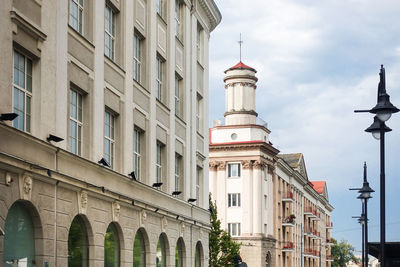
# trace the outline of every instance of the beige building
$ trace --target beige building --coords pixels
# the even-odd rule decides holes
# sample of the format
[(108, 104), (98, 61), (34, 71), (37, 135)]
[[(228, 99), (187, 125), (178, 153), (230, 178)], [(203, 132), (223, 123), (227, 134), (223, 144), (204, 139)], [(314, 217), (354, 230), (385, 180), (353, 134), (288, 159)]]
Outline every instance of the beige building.
[(259, 118), (256, 109), (256, 70), (240, 62), (225, 72), (226, 111), (224, 115), (225, 123), (215, 120), (214, 127), (210, 129), (210, 191), (218, 209), (218, 213), (223, 227), (241, 244), (241, 258), (248, 266), (305, 267), (330, 266), (332, 259), (330, 252), (330, 230), (332, 226), (330, 217), (333, 207), (329, 204), (327, 190), (325, 182), (309, 182), (302, 154), (280, 154), (269, 140), (270, 131), (266, 123)]
[[(0, 265), (6, 266), (134, 266), (178, 266), (208, 266), (208, 237), (209, 229), (208, 194), (208, 64), (208, 45), (211, 31), (220, 23), (221, 15), (213, 0), (64, 0), (53, 1), (32, 0), (2, 0), (0, 7), (0, 46), (1, 50), (0, 77), (0, 197)], [(10, 122), (10, 113), (15, 113), (19, 116)]]

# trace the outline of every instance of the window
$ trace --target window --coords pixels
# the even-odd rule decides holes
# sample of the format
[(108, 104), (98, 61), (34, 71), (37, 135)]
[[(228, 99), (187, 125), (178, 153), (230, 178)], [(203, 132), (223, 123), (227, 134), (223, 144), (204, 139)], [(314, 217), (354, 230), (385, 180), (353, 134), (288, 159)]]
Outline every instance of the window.
[(202, 28), (198, 23), (197, 28), (196, 45), (196, 47), (197, 51), (196, 50), (197, 57), (197, 61), (200, 63), (202, 63), (202, 33), (203, 29)]
[(89, 248), (87, 235), (84, 222), (78, 214), (73, 220), (70, 227), (68, 237), (68, 266), (80, 266), (85, 267), (89, 266)]
[(163, 82), (163, 70), (164, 64), (163, 60), (159, 57), (157, 57), (156, 68), (156, 75), (157, 73), (156, 82), (157, 91), (156, 94), (156, 98), (161, 101), (162, 101), (163, 94), (162, 96)]
[(182, 88), (182, 79), (177, 75), (175, 75), (175, 115), (182, 117), (183, 111), (183, 105), (181, 100)]
[(105, 236), (104, 245), (104, 266), (107, 267), (119, 267), (120, 265), (120, 247), (118, 233), (116, 226), (112, 223), (108, 226)]
[(181, 39), (182, 31), (182, 5), (180, 0), (176, 0), (175, 3), (175, 25), (176, 29), (175, 34), (178, 39)]
[(75, 30), (81, 34), (83, 34), (83, 26), (82, 28), (83, 22), (83, 0), (70, 0), (70, 4), (69, 6), (70, 10), (69, 19), (69, 25)]
[(228, 231), (231, 236), (239, 236), (240, 234), (240, 223), (228, 223)]
[(184, 265), (184, 253), (185, 253), (184, 249), (184, 245), (182, 237), (181, 236), (178, 240), (175, 252), (175, 267), (183, 267)]
[(264, 209), (267, 209), (267, 195), (264, 195)]
[(112, 60), (114, 60), (115, 48), (115, 11), (108, 5), (106, 5), (105, 8), (105, 55)]
[(15, 50), (14, 51), (14, 56), (13, 79), (13, 112), (19, 115), (13, 120), (13, 126), (18, 129), (23, 131), (30, 132), (31, 130), (31, 110), (32, 88), (32, 61), (24, 55)]
[(136, 177), (137, 180), (140, 180), (141, 173), (140, 169), (141, 165), (141, 137), (142, 133), (139, 129), (135, 128), (134, 129), (134, 133), (133, 137), (134, 145), (134, 155), (133, 167)]
[(109, 164), (112, 169), (114, 164), (115, 135), (114, 130), (115, 132), (115, 125), (114, 127), (115, 120), (115, 116), (108, 111), (105, 111), (105, 128), (104, 149), (104, 157)]
[(76, 90), (70, 89), (70, 100), (69, 111), (70, 115), (69, 126), (69, 151), (77, 155), (81, 155), (81, 151), (82, 129), (82, 95), (78, 92)]
[(136, 267), (145, 267), (145, 263), (146, 263), (145, 259), (146, 254), (144, 238), (142, 233), (141, 230), (138, 230), (135, 236), (133, 248), (133, 266)]
[(156, 267), (166, 267), (166, 247), (164, 238), (161, 234), (160, 236), (157, 244), (156, 259)]
[(157, 141), (156, 152), (156, 173), (157, 183), (162, 182), (162, 157), (164, 146), (162, 143), (158, 142)]
[(198, 166), (197, 165), (196, 174), (196, 204), (199, 205), (200, 205), (201, 194), (201, 190), (202, 174), (202, 168)]
[(196, 128), (198, 132), (201, 132), (202, 130), (202, 96), (198, 94), (197, 95), (196, 112)]
[(158, 15), (162, 17), (164, 16), (163, 6), (164, 4), (164, 0), (156, 0), (156, 10)]
[(180, 191), (180, 184), (182, 169), (182, 156), (176, 153), (175, 156), (175, 191)]
[(134, 46), (133, 65), (133, 79), (139, 83), (141, 82), (141, 77), (142, 57), (142, 51), (141, 53), (142, 47), (142, 40), (135, 32), (134, 37)]
[(241, 171), (240, 164), (238, 163), (232, 163), (228, 164), (228, 176), (229, 178), (234, 177), (240, 177), (241, 173)]
[(228, 207), (240, 207), (241, 205), (241, 198), (240, 193), (229, 193), (228, 196)]
[(266, 235), (267, 231), (267, 224), (264, 224), (264, 232)]
[(269, 180), (267, 178), (268, 166), (267, 166), (265, 167), (264, 168), (263, 174), (264, 178), (263, 176), (264, 180), (265, 181)]

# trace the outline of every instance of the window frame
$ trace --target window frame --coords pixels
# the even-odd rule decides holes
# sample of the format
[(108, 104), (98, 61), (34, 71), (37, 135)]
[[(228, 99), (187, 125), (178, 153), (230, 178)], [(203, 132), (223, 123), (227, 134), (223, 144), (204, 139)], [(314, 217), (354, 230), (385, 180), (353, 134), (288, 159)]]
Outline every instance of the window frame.
[(203, 169), (199, 166), (197, 166), (196, 169), (196, 182), (195, 186), (196, 194), (196, 205), (198, 206), (200, 205), (201, 195), (201, 190), (202, 176), (203, 172), (202, 174)]
[[(104, 155), (105, 159), (110, 161), (107, 163), (109, 164), (111, 169), (115, 168), (114, 167), (115, 151), (115, 142), (116, 144), (115, 135), (115, 124), (116, 116), (111, 111), (107, 110), (105, 110), (104, 123)], [(108, 160), (108, 158), (106, 152), (106, 142), (109, 142), (109, 147), (110, 155)], [(109, 129), (110, 136), (107, 136), (106, 131), (107, 125)], [(107, 117), (111, 118), (110, 119), (109, 122), (110, 122), (108, 126), (107, 124)]]
[[(71, 87), (70, 86), (69, 97), (69, 130), (68, 141), (69, 143), (68, 148), (71, 153), (81, 156), (82, 154), (82, 147), (83, 125), (83, 118), (84, 114), (83, 113), (83, 94), (77, 90)], [(72, 111), (71, 109), (73, 104), (71, 102), (73, 96), (73, 92), (76, 96), (76, 108), (75, 113), (77, 118), (71, 117)], [(76, 129), (75, 134), (76, 138), (72, 137), (71, 134), (72, 129), (71, 128), (71, 122), (76, 124)], [(75, 151), (71, 151), (71, 138), (77, 139), (76, 140)], [(79, 114), (79, 109), (80, 111), (80, 117)]]
[(163, 76), (164, 68), (164, 63), (165, 61), (159, 56), (157, 56), (156, 65), (156, 99), (162, 102), (163, 98), (163, 82), (164, 74)]
[(162, 171), (163, 173), (163, 152), (164, 144), (161, 144), (163, 143), (157, 141), (156, 148), (156, 181), (157, 183), (162, 182), (163, 178)]
[(181, 118), (183, 117), (183, 95), (182, 97), (183, 89), (182, 90), (183, 79), (177, 74), (175, 74), (175, 91), (174, 95), (175, 111), (175, 115)]
[[(228, 233), (233, 237), (240, 236), (241, 234), (241, 228), (240, 230), (241, 226), (240, 223), (228, 223)], [(234, 229), (236, 233), (234, 235)]]
[[(241, 164), (239, 163), (228, 163), (228, 178), (240, 178), (241, 176)], [(236, 176), (232, 175), (232, 168), (233, 166), (237, 166), (238, 170), (237, 168), (237, 174)]]
[(183, 5), (181, 1), (179, 0), (175, 0), (175, 35), (180, 41), (182, 38), (182, 32), (183, 34), (182, 25), (183, 27), (182, 18), (182, 7)]
[(158, 15), (162, 18), (164, 18), (164, 0), (156, 0), (156, 11)]
[(202, 122), (202, 114), (203, 110), (202, 103), (203, 97), (198, 93), (197, 92), (196, 107), (196, 131), (199, 133), (201, 133), (203, 129)]
[[(110, 5), (106, 3), (105, 6), (105, 19), (104, 28), (105, 34), (104, 41), (105, 39), (104, 53), (106, 57), (113, 61), (115, 60), (115, 50), (116, 30), (116, 12)], [(107, 44), (107, 40), (106, 35), (110, 37), (111, 43), (111, 48), (107, 49), (106, 50)], [(107, 16), (107, 12), (109, 12), (110, 16), (108, 20), (110, 24), (111, 25), (107, 25)], [(111, 33), (107, 28), (107, 26), (111, 29)], [(111, 51), (109, 52), (107, 53), (107, 51)], [(108, 53), (110, 53), (112, 54), (108, 54)]]
[(180, 154), (176, 153), (175, 154), (175, 187), (174, 191), (180, 191), (180, 184), (182, 172), (182, 157)]
[(135, 32), (134, 34), (133, 59), (133, 79), (140, 84), (142, 79), (142, 53), (143, 39), (139, 34)]
[[(19, 115), (12, 123), (14, 127), (22, 131), (26, 132), (31, 133), (32, 104), (33, 92), (33, 60), (25, 54), (14, 48), (13, 51), (13, 68), (12, 91), (12, 102), (13, 112)], [(18, 80), (22, 71), (23, 76), (23, 86), (19, 84), (19, 79), (17, 84), (15, 81), (16, 77), (15, 75), (16, 69), (18, 72)], [(19, 100), (21, 92), (23, 95), (23, 106), (21, 111), (20, 109), (21, 107), (14, 101)], [(20, 68), (19, 59), (23, 58), (24, 63), (23, 70), (21, 70)], [(23, 123), (22, 128), (18, 125), (21, 119), (21, 113), (23, 116)], [(18, 58), (18, 64), (17, 69), (15, 63), (16, 55)], [(28, 88), (29, 86), (28, 82), (30, 79), (30, 89)], [(15, 95), (17, 93), (18, 99), (16, 99)], [(30, 63), (30, 72), (28, 67)]]
[(142, 131), (136, 127), (134, 127), (133, 142), (133, 169), (135, 173), (136, 177), (136, 178), (139, 182), (141, 179), (141, 156), (142, 158), (141, 149), (141, 140), (143, 132), (144, 131)]
[(241, 207), (241, 193), (228, 193), (228, 207)]
[[(70, 0), (69, 3), (69, 22), (68, 24), (76, 31), (80, 34), (82, 35), (84, 34), (83, 29), (84, 31), (84, 0)], [(77, 22), (77, 28), (75, 28), (73, 24), (71, 22), (71, 16), (74, 17), (72, 14), (72, 4), (76, 5), (77, 10), (78, 12), (76, 20)]]

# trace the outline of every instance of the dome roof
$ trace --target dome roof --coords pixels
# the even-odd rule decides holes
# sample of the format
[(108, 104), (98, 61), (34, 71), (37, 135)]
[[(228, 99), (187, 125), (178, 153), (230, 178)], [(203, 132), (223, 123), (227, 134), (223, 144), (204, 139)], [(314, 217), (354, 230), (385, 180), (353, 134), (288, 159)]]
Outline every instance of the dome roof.
[(240, 70), (243, 69), (247, 69), (252, 71), (256, 73), (257, 71), (253, 68), (249, 66), (244, 64), (244, 63), (240, 61), (239, 63), (238, 63), (232, 67), (226, 70), (225, 73), (228, 71), (232, 70), (236, 70), (236, 69)]

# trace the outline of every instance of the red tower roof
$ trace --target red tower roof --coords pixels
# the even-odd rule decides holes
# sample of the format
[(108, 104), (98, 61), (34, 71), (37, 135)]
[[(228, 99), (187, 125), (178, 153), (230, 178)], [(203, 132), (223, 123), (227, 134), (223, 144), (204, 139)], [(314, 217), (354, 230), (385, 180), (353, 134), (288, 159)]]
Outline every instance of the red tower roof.
[(257, 72), (254, 68), (251, 67), (246, 65), (242, 62), (241, 61), (232, 67), (226, 70), (225, 73), (228, 71), (232, 70), (241, 69), (247, 69), (252, 71)]
[(310, 182), (315, 190), (318, 194), (322, 194), (325, 188), (326, 181), (325, 183), (325, 181), (312, 181), (314, 182)]

